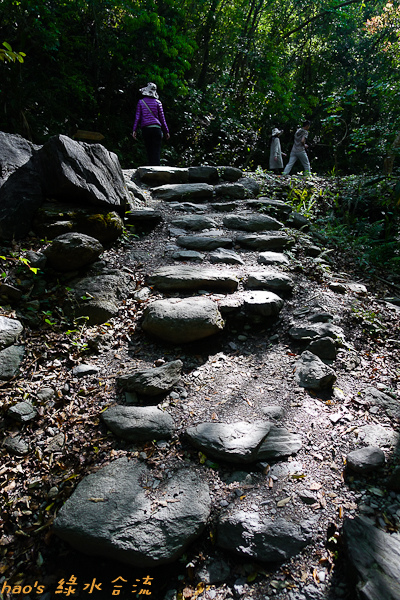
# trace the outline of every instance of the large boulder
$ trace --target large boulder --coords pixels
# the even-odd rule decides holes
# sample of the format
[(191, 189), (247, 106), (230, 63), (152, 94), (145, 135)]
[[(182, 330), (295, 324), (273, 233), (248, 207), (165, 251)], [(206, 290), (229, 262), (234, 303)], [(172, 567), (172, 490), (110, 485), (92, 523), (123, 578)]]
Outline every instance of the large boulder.
[(20, 136), (3, 132), (0, 132), (0, 186), (16, 171), (21, 167), (29, 162), (32, 157), (39, 148), (41, 147), (34, 144)]
[(0, 316), (0, 349), (3, 349), (15, 343), (23, 330), (23, 326), (21, 322), (15, 319), (7, 318), (9, 317)]
[(224, 326), (224, 322), (216, 304), (211, 299), (200, 297), (181, 299), (170, 299), (156, 300), (145, 309), (142, 327), (145, 331), (166, 341), (179, 344), (199, 340), (220, 332)]
[(366, 517), (359, 516), (353, 519), (346, 518), (343, 525), (343, 532), (348, 560), (358, 578), (357, 591), (357, 597), (367, 600), (400, 600), (400, 535), (396, 533), (387, 533), (379, 529)]
[(282, 223), (267, 215), (254, 213), (252, 214), (242, 214), (226, 216), (223, 220), (224, 226), (228, 228), (253, 232), (269, 230), (278, 230), (282, 228)]
[(158, 486), (153, 488), (152, 495), (148, 493), (149, 480), (153, 479), (151, 471), (138, 461), (121, 458), (83, 479), (58, 513), (54, 526), (55, 533), (79, 551), (90, 555), (104, 557), (138, 567), (153, 567), (175, 561), (202, 532), (210, 515), (211, 505), (208, 484), (192, 469), (183, 468), (174, 472), (172, 476), (161, 481)]
[(38, 152), (37, 156), (40, 163), (43, 190), (46, 196), (53, 197), (83, 204), (90, 205), (113, 207), (114, 210), (123, 211), (128, 204), (129, 196), (125, 183), (121, 167), (117, 155), (109, 151), (100, 144), (90, 144), (82, 142), (77, 142), (64, 135), (53, 136)]

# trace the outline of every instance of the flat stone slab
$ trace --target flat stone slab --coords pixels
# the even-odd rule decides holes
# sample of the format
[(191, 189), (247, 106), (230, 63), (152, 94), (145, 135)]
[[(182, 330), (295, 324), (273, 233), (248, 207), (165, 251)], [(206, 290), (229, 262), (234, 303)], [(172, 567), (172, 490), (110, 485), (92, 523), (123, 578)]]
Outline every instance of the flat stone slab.
[(293, 239), (286, 235), (260, 234), (249, 234), (247, 235), (240, 235), (236, 237), (236, 243), (245, 248), (256, 250), (279, 250), (290, 247), (293, 243)]
[(259, 254), (257, 261), (260, 264), (266, 265), (277, 264), (286, 265), (290, 263), (289, 258), (283, 253), (274, 252), (270, 251), (266, 251)]
[(265, 438), (258, 451), (257, 459), (261, 461), (277, 459), (293, 455), (297, 453), (302, 448), (302, 440), (300, 435), (292, 433), (285, 428), (272, 425), (268, 436)]
[(180, 250), (176, 251), (171, 254), (171, 258), (174, 260), (185, 261), (192, 261), (196, 262), (198, 261), (200, 262), (204, 260), (205, 256), (204, 254), (193, 250)]
[(101, 413), (101, 419), (112, 432), (118, 437), (131, 442), (141, 442), (164, 439), (170, 438), (175, 428), (173, 419), (168, 413), (154, 406), (145, 407), (123, 406), (114, 406)]
[(168, 184), (152, 189), (152, 193), (157, 199), (167, 201), (192, 200), (204, 200), (213, 196), (214, 192), (214, 186), (204, 183), (193, 183), (191, 184)]
[(236, 215), (230, 215), (223, 218), (223, 223), (226, 228), (253, 232), (269, 230), (274, 231), (281, 229), (284, 225), (272, 217), (265, 215), (255, 213), (248, 215), (244, 214)]
[(237, 209), (238, 207), (238, 203), (234, 201), (224, 201), (222, 202), (216, 202), (211, 204), (212, 210), (214, 210), (218, 212), (231, 212)]
[(285, 274), (270, 270), (263, 270), (265, 271), (254, 272), (250, 272), (247, 278), (245, 285), (248, 289), (263, 290), (269, 290), (289, 293), (292, 292), (295, 283), (291, 277)]
[(136, 392), (142, 395), (151, 397), (156, 396), (169, 391), (180, 381), (182, 368), (183, 364), (181, 360), (175, 360), (164, 364), (160, 366), (143, 370), (138, 370), (121, 375), (117, 379), (118, 384), (125, 390), (129, 392)]
[(233, 239), (229, 237), (220, 235), (210, 234), (200, 234), (196, 235), (186, 235), (178, 237), (176, 241), (179, 246), (189, 249), (196, 250), (211, 251), (221, 247), (222, 248), (230, 248), (233, 244)]
[(380, 448), (372, 446), (368, 446), (366, 447), (352, 451), (347, 455), (346, 460), (347, 467), (353, 471), (363, 474), (374, 471), (382, 467), (385, 463), (385, 454)]
[(143, 183), (163, 185), (164, 184), (183, 184), (189, 182), (189, 171), (187, 168), (183, 168), (163, 166), (144, 166), (138, 168), (136, 173)]
[(216, 250), (210, 253), (209, 258), (210, 262), (215, 264), (219, 263), (228, 264), (244, 264), (243, 260), (238, 253), (232, 250), (223, 248), (217, 248)]
[(85, 477), (78, 485), (72, 495), (61, 508), (54, 523), (54, 532), (78, 551), (89, 555), (107, 558), (138, 567), (151, 567), (174, 562), (203, 531), (211, 511), (211, 502), (207, 483), (193, 469), (183, 468), (174, 472), (171, 478), (160, 481), (158, 487), (153, 487), (151, 496), (146, 489), (153, 478), (152, 473), (144, 464), (134, 459), (121, 458)]
[(213, 290), (218, 290), (228, 292), (232, 292), (237, 289), (239, 281), (237, 277), (232, 275), (230, 271), (214, 270), (188, 266), (169, 266), (162, 267), (149, 276), (146, 281), (147, 285), (152, 286), (161, 291), (190, 290), (206, 289)]
[(288, 333), (291, 338), (297, 341), (308, 342), (315, 339), (326, 337), (330, 337), (335, 340), (343, 339), (344, 333), (341, 328), (330, 323), (308, 323), (300, 324), (296, 325), (290, 328)]
[(162, 215), (157, 211), (153, 209), (149, 208), (144, 208), (140, 209), (131, 209), (124, 214), (126, 218), (129, 223), (143, 225), (155, 225), (162, 221)]
[(207, 455), (230, 462), (248, 463), (254, 461), (259, 447), (264, 439), (270, 431), (271, 425), (268, 421), (256, 421), (252, 423), (242, 421), (231, 423), (218, 423), (212, 422), (199, 424), (186, 430), (186, 435), (192, 445), (201, 450)]
[(268, 317), (274, 317), (278, 315), (284, 305), (284, 301), (279, 296), (272, 292), (264, 291), (254, 291), (252, 292), (244, 292), (242, 295), (245, 309), (250, 313)]
[(244, 510), (237, 508), (222, 515), (217, 526), (217, 546), (245, 557), (247, 561), (251, 559), (264, 562), (273, 562), (284, 561), (297, 554), (312, 541), (311, 523), (305, 521), (303, 523), (278, 517), (273, 519), (263, 512)]
[(336, 375), (333, 369), (324, 363), (315, 355), (308, 351), (304, 351), (296, 362), (295, 380), (298, 385), (307, 389), (319, 390), (331, 387), (336, 379)]
[(15, 319), (7, 318), (9, 317), (0, 316), (0, 350), (1, 350), (15, 343), (23, 330), (23, 326), (21, 322)]
[(187, 202), (171, 202), (169, 206), (174, 210), (177, 211), (188, 213), (204, 214), (206, 212), (206, 208), (204, 206), (193, 203)]
[(215, 183), (218, 179), (219, 175), (217, 167), (211, 166), (195, 166), (188, 168), (189, 174), (189, 182), (200, 183)]
[(359, 581), (357, 587), (360, 597), (373, 600), (400, 600), (400, 535), (396, 533), (389, 534), (375, 527), (371, 520), (361, 515), (353, 519), (344, 519), (343, 530), (344, 539), (347, 552), (347, 558), (358, 576)]
[(212, 218), (207, 216), (197, 215), (189, 215), (175, 218), (170, 222), (172, 226), (193, 231), (200, 231), (206, 229), (211, 229), (218, 226), (217, 222)]
[(142, 326), (144, 331), (169, 342), (176, 343), (183, 343), (190, 342), (205, 338), (220, 332), (224, 326), (224, 322), (216, 304), (211, 299), (200, 297), (192, 297), (194, 298), (157, 300), (145, 308)]

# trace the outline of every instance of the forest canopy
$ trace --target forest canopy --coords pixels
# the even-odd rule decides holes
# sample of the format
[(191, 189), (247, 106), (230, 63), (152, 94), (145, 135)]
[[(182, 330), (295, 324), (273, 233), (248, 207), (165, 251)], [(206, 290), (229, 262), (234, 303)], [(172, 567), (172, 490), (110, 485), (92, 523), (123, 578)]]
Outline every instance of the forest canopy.
[(104, 145), (117, 153), (124, 167), (134, 166), (143, 160), (142, 145), (134, 143), (130, 135), (140, 88), (150, 81), (157, 83), (172, 136), (162, 153), (166, 163), (180, 166), (195, 164), (230, 164), (244, 168), (266, 167), (271, 128), (277, 126), (285, 131), (281, 139), (283, 149), (290, 150), (294, 130), (303, 119), (311, 119), (310, 152), (313, 170), (320, 173), (342, 173), (379, 172), (399, 168), (400, 136), (399, 89), (400, 44), (400, 3), (383, 0), (318, 0), (312, 3), (301, 0), (118, 0), (0, 0), (0, 129), (10, 133), (18, 133), (38, 144), (58, 133), (72, 135), (79, 129), (97, 131), (104, 135)]

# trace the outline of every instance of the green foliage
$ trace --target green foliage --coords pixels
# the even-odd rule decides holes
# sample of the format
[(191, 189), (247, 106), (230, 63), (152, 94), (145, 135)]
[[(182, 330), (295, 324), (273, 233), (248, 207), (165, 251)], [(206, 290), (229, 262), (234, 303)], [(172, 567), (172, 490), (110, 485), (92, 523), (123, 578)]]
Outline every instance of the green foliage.
[(4, 48), (0, 48), (0, 61), (5, 62), (14, 62), (19, 61), (17, 62), (23, 63), (26, 55), (24, 52), (14, 52), (11, 47), (7, 42), (3, 42)]

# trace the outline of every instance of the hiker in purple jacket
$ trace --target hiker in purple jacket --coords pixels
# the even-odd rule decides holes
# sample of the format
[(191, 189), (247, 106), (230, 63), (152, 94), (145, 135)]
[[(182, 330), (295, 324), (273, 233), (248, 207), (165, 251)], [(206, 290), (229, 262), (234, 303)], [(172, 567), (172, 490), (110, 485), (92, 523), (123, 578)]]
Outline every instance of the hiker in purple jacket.
[(171, 138), (165, 118), (162, 105), (158, 98), (157, 88), (156, 84), (149, 82), (146, 87), (140, 89), (141, 94), (145, 97), (138, 101), (132, 135), (134, 139), (137, 139), (137, 127), (141, 127), (144, 142), (147, 154), (149, 166), (156, 166), (160, 165), (161, 140), (162, 142), (163, 133), (167, 139)]

